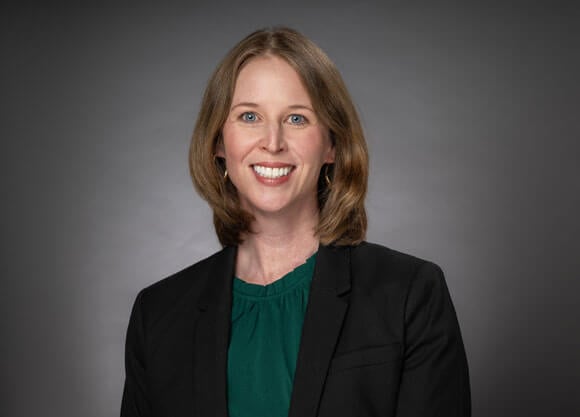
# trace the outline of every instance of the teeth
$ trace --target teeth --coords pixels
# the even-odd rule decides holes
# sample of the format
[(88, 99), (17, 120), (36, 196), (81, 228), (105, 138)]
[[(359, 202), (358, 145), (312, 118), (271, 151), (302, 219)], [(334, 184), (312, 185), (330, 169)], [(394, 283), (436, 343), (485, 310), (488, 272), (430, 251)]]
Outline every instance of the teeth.
[(256, 165), (254, 165), (253, 168), (256, 173), (262, 177), (273, 179), (288, 175), (292, 168), (290, 166), (286, 167), (276, 168), (267, 167)]

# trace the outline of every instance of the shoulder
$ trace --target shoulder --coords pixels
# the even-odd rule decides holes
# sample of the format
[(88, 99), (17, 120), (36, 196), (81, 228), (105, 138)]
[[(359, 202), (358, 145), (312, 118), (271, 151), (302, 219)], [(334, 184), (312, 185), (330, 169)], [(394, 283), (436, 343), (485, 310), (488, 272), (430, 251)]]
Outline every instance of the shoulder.
[(351, 247), (351, 256), (356, 260), (376, 262), (382, 265), (387, 264), (391, 267), (400, 268), (415, 268), (427, 261), (413, 255), (398, 251), (380, 244), (363, 241), (362, 243)]
[(411, 276), (416, 274), (418, 270), (423, 267), (436, 264), (432, 262), (407, 253), (401, 252), (379, 244), (366, 242), (363, 242), (358, 245), (351, 247), (351, 261), (354, 271), (359, 270), (364, 270), (370, 272), (383, 273), (387, 272), (397, 276)]
[(231, 255), (232, 248), (227, 247), (210, 256), (195, 263), (173, 274), (142, 289), (137, 295), (135, 305), (145, 314), (149, 317), (150, 321), (155, 321), (163, 316), (169, 311), (177, 310), (185, 306), (193, 307), (206, 286), (206, 284), (211, 277), (213, 269)]
[(357, 284), (373, 289), (379, 287), (388, 287), (390, 291), (397, 289), (403, 292), (407, 292), (412, 284), (428, 283), (433, 284), (444, 280), (441, 268), (433, 262), (410, 254), (398, 251), (376, 243), (363, 242), (350, 248), (351, 270), (353, 284)]
[(426, 323), (433, 313), (437, 312), (446, 316), (445, 323), (454, 323), (454, 315), (451, 301), (442, 269), (434, 262), (380, 245), (363, 242), (359, 245), (350, 247), (350, 259), (352, 300), (373, 305), (390, 330), (402, 340), (404, 336), (406, 327), (411, 323)]

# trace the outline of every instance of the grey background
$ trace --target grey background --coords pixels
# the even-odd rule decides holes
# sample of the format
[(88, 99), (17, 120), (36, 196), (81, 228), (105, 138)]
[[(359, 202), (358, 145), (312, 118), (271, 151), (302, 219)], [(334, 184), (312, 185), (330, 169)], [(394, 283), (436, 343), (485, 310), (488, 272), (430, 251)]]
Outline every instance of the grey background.
[(579, 167), (579, 13), (575, 2), (506, 6), (506, 1), (481, 5), (404, 2), (286, 2), (282, 5), (250, 0), (243, 2), (184, 3), (175, 7), (83, 6), (3, 6), (1, 21), (1, 158), (0, 415), (4, 417), (37, 416), (117, 416), (123, 381), (123, 343), (131, 305), (138, 290), (218, 250), (208, 208), (194, 192), (187, 174), (187, 148), (204, 85), (216, 63), (236, 41), (258, 27), (286, 23), (300, 30), (324, 48), (340, 69), (360, 110), (372, 155), (368, 209), (370, 220), (368, 239), (438, 262), (445, 271), (463, 331), (471, 372), (474, 416), (571, 416), (580, 414), (579, 242), (580, 184)]

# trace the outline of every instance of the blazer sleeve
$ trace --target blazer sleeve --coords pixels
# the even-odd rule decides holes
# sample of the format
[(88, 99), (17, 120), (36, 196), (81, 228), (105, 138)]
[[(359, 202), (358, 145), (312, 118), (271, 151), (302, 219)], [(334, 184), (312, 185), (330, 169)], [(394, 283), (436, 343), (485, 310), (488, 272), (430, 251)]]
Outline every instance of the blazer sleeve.
[(425, 262), (419, 268), (414, 278), (409, 285), (405, 307), (404, 362), (398, 399), (397, 417), (467, 417), (471, 415), (471, 405), (469, 379), (467, 361), (457, 318), (442, 271), (438, 266), (430, 262)]
[(150, 406), (148, 401), (146, 379), (145, 350), (145, 338), (142, 313), (142, 305), (143, 292), (140, 292), (137, 297), (133, 306), (130, 318), (126, 337), (125, 356), (125, 369), (126, 375), (121, 406), (121, 417), (147, 417), (151, 415)]

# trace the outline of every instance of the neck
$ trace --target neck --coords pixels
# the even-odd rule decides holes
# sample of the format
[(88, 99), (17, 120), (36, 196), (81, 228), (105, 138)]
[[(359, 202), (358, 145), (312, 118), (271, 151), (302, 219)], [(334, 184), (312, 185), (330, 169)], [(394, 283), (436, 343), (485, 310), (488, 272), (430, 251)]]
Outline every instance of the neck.
[(304, 211), (293, 217), (286, 216), (280, 217), (255, 215), (256, 221), (252, 224), (254, 233), (248, 233), (239, 248), (236, 264), (236, 275), (247, 282), (256, 284), (265, 285), (275, 281), (305, 262), (309, 257), (317, 251), (319, 243), (318, 239), (314, 232), (318, 222), (318, 211)]

